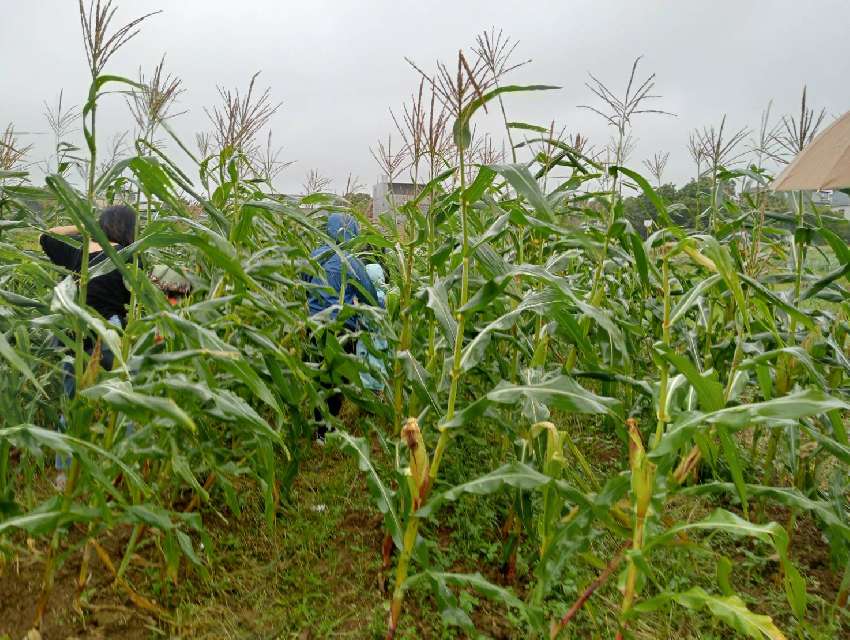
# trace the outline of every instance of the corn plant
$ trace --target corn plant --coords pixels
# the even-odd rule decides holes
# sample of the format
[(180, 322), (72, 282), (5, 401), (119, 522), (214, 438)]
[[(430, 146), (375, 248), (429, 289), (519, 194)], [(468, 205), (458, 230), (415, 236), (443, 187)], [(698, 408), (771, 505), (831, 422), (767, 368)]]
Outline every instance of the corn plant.
[[(110, 2), (79, 6), (92, 82), (83, 106), (85, 186), (71, 184), (64, 164), (74, 151), (58, 142), (56, 169), (37, 187), (17, 159), (0, 173), (0, 362), (0, 472), (0, 532), (4, 551), (28, 537), (45, 550), (45, 572), (34, 627), (40, 626), (59, 565), (75, 552), (83, 556), (76, 590), (83, 599), (91, 554), (97, 555), (133, 604), (168, 624), (169, 608), (131, 583), (129, 567), (139, 546), (151, 545), (166, 585), (180, 581), (184, 564), (202, 576), (216, 558), (204, 519), (239, 517), (247, 482), (261, 494), (268, 527), (287, 526), (275, 516), (305, 457), (317, 420), (338, 427), (330, 439), (356, 458), (385, 527), (384, 570), (393, 570), (386, 638), (403, 633), (411, 593), (430, 588), (445, 623), (472, 635), (475, 625), (460, 593), (471, 589), (511, 610), (517, 637), (568, 637), (600, 590), (616, 591), (607, 615), (621, 639), (677, 607), (715, 617), (743, 637), (775, 639), (812, 633), (813, 595), (794, 559), (795, 520), (804, 514), (819, 524), (844, 578), (831, 610), (837, 635), (850, 589), (847, 414), (849, 249), (828, 226), (829, 218), (769, 211), (765, 197), (720, 198), (743, 178), (767, 189), (765, 168), (732, 167), (742, 135), (708, 129), (690, 141), (698, 176), (708, 167), (714, 189), (706, 232), (674, 224), (672, 211), (643, 176), (624, 165), (632, 118), (647, 110), (655, 76), (636, 82), (636, 60), (623, 98), (594, 79), (590, 87), (612, 110), (602, 115), (617, 129), (610, 162), (601, 163), (583, 136), (563, 137), (554, 126), (507, 120), (509, 94), (555, 88), (504, 82), (514, 44), (494, 31), (479, 37), (477, 49), (421, 78), (413, 100), (396, 119), (404, 152), (387, 144), (374, 153), (392, 179), (408, 168), (419, 193), (379, 221), (368, 220), (313, 172), (301, 198), (281, 197), (271, 186), (280, 165), (267, 128), (279, 105), (251, 79), (247, 92), (220, 89), (221, 104), (208, 110), (212, 132), (201, 136), (198, 157), (168, 127), (168, 107), (181, 86), (161, 70), (137, 81), (106, 73), (106, 63), (136, 32), (139, 20), (113, 30)], [(385, 310), (360, 305), (308, 316), (305, 275), (320, 273), (311, 250), (329, 241), (322, 228), (330, 210), (359, 215), (365, 232), (343, 248), (382, 261), (396, 285)], [(459, 501), (474, 499), (500, 503), (507, 584), (498, 584), (466, 565), (454, 572), (436, 557), (432, 535)], [(781, 620), (751, 610), (736, 583), (725, 548), (744, 540), (757, 556), (773, 560), (787, 606)], [(100, 161), (96, 115), (105, 85), (129, 87), (140, 133), (131, 156)], [(84, 249), (95, 240), (110, 258), (75, 278), (33, 251), (33, 238), (58, 220), (77, 226)], [(367, 317), (388, 341), (392, 360), (381, 394), (365, 389), (359, 374), (369, 368), (344, 347), (365, 333), (342, 330), (354, 314)], [(87, 280), (115, 268), (133, 294), (126, 327), (113, 327), (85, 305)], [(96, 205), (124, 197), (142, 211), (136, 243), (118, 253), (96, 222)], [(358, 427), (346, 427), (326, 409), (327, 395), (338, 391), (380, 427), (373, 432), (390, 453), (389, 471)], [(191, 282), (191, 295), (173, 307), (147, 276), (147, 267), (163, 262)], [(512, 146), (504, 155), (474, 130), (474, 117), (497, 102)], [(65, 492), (45, 498), (39, 484), (48, 453), (73, 458)], [(648, 198), (655, 210), (652, 233), (644, 239), (624, 216), (623, 196), (631, 190)], [(590, 431), (619, 443), (619, 456), (604, 469), (577, 437)], [(685, 551), (716, 566), (716, 579), (693, 572), (672, 576), (664, 561)], [(464, 448), (469, 442), (491, 449), (492, 466), (476, 474), (465, 465)], [(57, 402), (60, 369), (73, 361), (78, 393), (73, 400)], [(835, 265), (824, 275), (798, 246), (828, 247)], [(590, 566), (595, 576), (564, 603), (564, 586)], [(103, 540), (125, 525), (131, 536), (114, 558)], [(798, 133), (808, 141), (817, 119), (804, 105)], [(156, 135), (169, 135), (185, 158), (170, 157)], [(522, 588), (512, 570), (519, 556), (530, 570)], [(117, 356), (114, 369), (101, 370), (99, 354), (107, 348)], [(780, 506), (789, 516), (781, 523), (767, 518)], [(661, 184), (661, 155), (650, 166)], [(91, 355), (82, 347), (86, 336), (94, 337)], [(68, 430), (54, 429), (64, 415)]]
[[(662, 200), (640, 174), (619, 165), (606, 169), (643, 191), (656, 206), (659, 229), (644, 241), (623, 219), (616, 194), (602, 193), (588, 198), (578, 189), (601, 169), (572, 149), (559, 158), (574, 168), (574, 177), (546, 194), (528, 165), (481, 166), (470, 184), (460, 169), (466, 122), (460, 117), (454, 128), (459, 149), (457, 185), (430, 204), (443, 233), (460, 235), (454, 245), (431, 254), (424, 262), (444, 265), (446, 276), (420, 298), (441, 331), (445, 362), (438, 378), (416, 364), (415, 353), (404, 350), (406, 386), (427, 408), (403, 424), (399, 445), (408, 457), (397, 469), (398, 490), (385, 483), (370, 460), (366, 441), (339, 433), (342, 446), (357, 456), (399, 554), (387, 638), (396, 635), (406, 593), (416, 585), (431, 584), (446, 621), (471, 630), (473, 622), (460, 606), (455, 588), (472, 588), (517, 610), (529, 634), (559, 637), (595, 591), (621, 568), (620, 637), (626, 637), (635, 619), (674, 604), (711, 613), (747, 637), (785, 637), (770, 617), (753, 613), (730, 585), (724, 557), (718, 553), (719, 590), (713, 593), (698, 585), (686, 590), (665, 589), (652, 567), (652, 557), (704, 531), (754, 539), (777, 555), (789, 609), (804, 627), (808, 600), (803, 577), (789, 556), (789, 525), (760, 524), (750, 505), (768, 500), (824, 519), (839, 558), (846, 553), (846, 514), (828, 513), (811, 500), (813, 463), (807, 458), (800, 472), (799, 449), (803, 432), (820, 455), (843, 457), (844, 429), (841, 414), (848, 409), (841, 388), (828, 384), (812, 352), (813, 340), (795, 347), (799, 325), (816, 334), (829, 322), (759, 281), (767, 271), (780, 268), (783, 231), (761, 226), (762, 212), (731, 203), (717, 213), (718, 236), (704, 235), (675, 226)], [(452, 574), (432, 565), (420, 536), (424, 521), (436, 519), (444, 506), (469, 494), (486, 495), (514, 491), (538, 524), (528, 529), (539, 542), (532, 588), (526, 600), (476, 574)], [(441, 486), (440, 473), (452, 440), (482, 420), (517, 443), (504, 451), (505, 465), (455, 486)], [(593, 413), (620, 434), (630, 450), (622, 473), (600, 481), (568, 442), (569, 430), (551, 421)], [(602, 572), (564, 615), (546, 621), (544, 604), (572, 560), (587, 552), (601, 532), (620, 540)], [(776, 485), (773, 453), (756, 445), (745, 451), (741, 437), (766, 431), (786, 434), (793, 458), (789, 470), (806, 484)], [(730, 494), (744, 515), (721, 509), (700, 520), (678, 521), (668, 506), (680, 496), (713, 495)], [(718, 168), (720, 190), (742, 174)], [(846, 253), (828, 229), (819, 231), (839, 256)], [(513, 225), (528, 231), (526, 247), (517, 247)], [(812, 281), (811, 297), (824, 292), (828, 278)], [(521, 365), (512, 379), (509, 354), (517, 354)], [(784, 359), (793, 360), (794, 378), (784, 372)], [(518, 255), (532, 256), (535, 262), (516, 262)], [(572, 471), (563, 462), (569, 457), (577, 461)]]

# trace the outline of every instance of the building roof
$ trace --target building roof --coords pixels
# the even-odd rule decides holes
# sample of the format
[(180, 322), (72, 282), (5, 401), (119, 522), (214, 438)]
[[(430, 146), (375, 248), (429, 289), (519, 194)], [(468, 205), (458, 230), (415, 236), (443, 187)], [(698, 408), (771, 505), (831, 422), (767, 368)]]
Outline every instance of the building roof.
[(832, 195), (830, 203), (832, 207), (846, 207), (850, 206), (850, 197), (845, 193), (841, 191), (832, 191)]
[(409, 182), (382, 182), (378, 184), (385, 186), (387, 192), (390, 192), (396, 195), (406, 195), (411, 196), (415, 195), (418, 190), (421, 189), (421, 185), (415, 185)]

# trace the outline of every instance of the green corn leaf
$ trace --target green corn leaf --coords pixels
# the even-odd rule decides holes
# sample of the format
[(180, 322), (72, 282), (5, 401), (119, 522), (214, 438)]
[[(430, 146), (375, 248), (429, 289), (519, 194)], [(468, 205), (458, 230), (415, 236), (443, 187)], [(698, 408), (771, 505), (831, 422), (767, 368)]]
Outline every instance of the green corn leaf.
[(493, 471), (465, 483), (458, 485), (447, 491), (432, 496), (428, 501), (417, 513), (418, 517), (428, 518), (434, 515), (445, 503), (455, 501), (464, 495), (489, 495), (510, 488), (525, 491), (539, 490), (544, 487), (551, 486), (567, 499), (574, 503), (589, 507), (591, 503), (586, 496), (566, 483), (541, 473), (529, 466), (520, 462), (512, 462), (504, 465)]
[(705, 256), (713, 260), (719, 274), (723, 279), (733, 296), (737, 306), (737, 310), (743, 320), (745, 327), (749, 327), (749, 308), (741, 286), (741, 281), (733, 260), (727, 247), (719, 243), (714, 237), (706, 236), (703, 240)]
[(209, 495), (197, 479), (191, 468), (189, 461), (182, 455), (178, 451), (176, 444), (172, 440), (172, 446), (171, 465), (174, 472), (186, 482), (205, 503), (209, 500)]
[(422, 187), (419, 193), (410, 201), (414, 206), (418, 206), (426, 198), (432, 196), (435, 192), (439, 193), (441, 190), (440, 185), (454, 174), (458, 170), (453, 167), (443, 171), (436, 176)]
[(646, 251), (640, 236), (636, 233), (630, 232), (627, 236), (631, 251), (634, 258), (640, 280), (645, 292), (651, 291), (651, 284), (649, 279), (650, 263)]
[(706, 608), (716, 617), (724, 622), (736, 631), (754, 640), (786, 640), (786, 636), (777, 628), (769, 616), (752, 613), (739, 596), (718, 596), (710, 594), (700, 587), (694, 587), (687, 591), (679, 593), (665, 593), (635, 605), (630, 612), (630, 618), (642, 613), (649, 613), (657, 610), (669, 603), (674, 602), (692, 610), (699, 610)]
[(747, 489), (744, 474), (745, 466), (739, 453), (737, 441), (732, 436), (728, 428), (722, 425), (718, 425), (717, 430), (724, 456), (735, 484), (742, 507), (745, 518), (749, 518), (749, 509)]
[(731, 586), (730, 578), (731, 578), (733, 568), (732, 561), (725, 556), (719, 556), (717, 563), (717, 568), (716, 572), (718, 584), (724, 596), (730, 596), (734, 595), (734, 590)]
[(36, 443), (64, 455), (75, 453), (79, 455), (89, 452), (116, 465), (124, 475), (128, 483), (145, 496), (150, 493), (150, 489), (136, 471), (115, 454), (85, 440), (67, 434), (43, 428), (30, 424), (22, 424), (11, 427), (0, 428), (0, 441), (8, 441), (14, 446), (31, 450), (31, 443)]
[[(185, 319), (174, 313), (164, 313), (159, 316), (168, 322), (193, 348), (206, 349), (221, 352), (233, 352), (234, 348), (220, 338), (212, 331), (195, 322)], [(219, 361), (219, 366), (250, 389), (255, 395), (270, 407), (278, 414), (283, 413), (276, 399), (260, 376), (245, 360), (244, 356), (238, 359), (226, 359)]]
[(451, 419), (446, 420), (440, 423), (438, 429), (442, 431), (450, 429), (458, 429), (467, 425), (487, 414), (492, 403), (486, 396), (484, 396), (467, 405), (461, 410), (455, 412)]
[(16, 293), (0, 289), (0, 298), (1, 298), (11, 305), (23, 307), (27, 307), (42, 310), (49, 308), (43, 301), (37, 300), (20, 295)]
[(785, 396), (761, 402), (725, 408), (714, 412), (685, 414), (671, 426), (658, 444), (648, 455), (652, 460), (657, 461), (677, 451), (692, 438), (696, 431), (710, 425), (725, 425), (734, 431), (750, 424), (767, 423), (786, 423), (805, 417), (826, 413), (834, 409), (850, 409), (850, 405), (816, 389), (809, 389)]
[[(838, 516), (828, 503), (811, 499), (796, 489), (775, 487), (751, 484), (747, 483), (747, 492), (752, 497), (761, 497), (788, 507), (811, 513), (819, 519), (828, 527), (840, 533), (844, 540), (850, 543), (850, 526), (843, 519)], [(737, 490), (734, 484), (722, 482), (711, 482), (680, 489), (678, 493), (685, 496), (705, 496), (719, 493), (734, 494)]]
[(532, 290), (526, 296), (515, 308), (503, 315), (493, 320), (480, 330), (473, 340), (469, 342), (462, 352), (460, 365), (463, 372), (468, 371), (479, 363), (483, 358), (493, 333), (506, 330), (513, 326), (524, 312), (530, 311), (538, 315), (545, 315), (553, 303), (562, 299), (556, 290), (548, 289), (541, 292)]
[(559, 89), (561, 87), (546, 85), (528, 85), (524, 86), (514, 85), (506, 85), (494, 89), (488, 92), (478, 96), (465, 106), (453, 125), (453, 132), (454, 142), (461, 151), (467, 149), (471, 143), (472, 137), (470, 126), (470, 120), (476, 111), (491, 100), (504, 93), (533, 91)]
[(848, 262), (830, 272), (807, 287), (800, 295), (800, 301), (806, 300), (819, 294), (824, 289), (840, 278), (850, 276), (850, 262)]
[(198, 567), (204, 566), (201, 560), (196, 553), (191, 538), (185, 533), (178, 529), (174, 531), (180, 548), (189, 560)]
[(843, 265), (850, 264), (850, 249), (845, 240), (829, 229), (824, 227), (819, 227), (816, 232), (823, 237), (829, 245), (838, 261)]
[(472, 588), (486, 597), (501, 602), (510, 607), (521, 610), (525, 610), (525, 604), (511, 592), (486, 580), (480, 573), (470, 574), (447, 573), (441, 572), (426, 571), (409, 577), (404, 584), (404, 588), (407, 589), (426, 579), (439, 581), (452, 586)]
[(468, 315), (482, 311), (490, 308), (493, 303), (499, 301), (503, 295), (505, 289), (509, 283), (509, 278), (502, 276), (496, 278), (485, 282), (468, 301), (467, 303), (458, 309), (458, 312)]
[(15, 170), (0, 170), (0, 180), (13, 179), (23, 179), (28, 177), (29, 172), (25, 171)]
[(145, 353), (143, 356), (145, 361), (158, 364), (175, 364), (200, 358), (207, 358), (213, 360), (235, 360), (241, 358), (241, 354), (237, 351), (218, 351), (210, 349), (188, 349), (184, 350), (156, 353)]
[(836, 440), (822, 433), (818, 429), (811, 428), (804, 424), (803, 427), (805, 431), (825, 449), (831, 453), (834, 457), (842, 462), (846, 465), (850, 465), (850, 446), (843, 444)]
[(750, 358), (744, 360), (739, 364), (739, 369), (746, 370), (756, 368), (766, 363), (773, 361), (781, 354), (785, 354), (795, 359), (808, 371), (812, 381), (816, 383), (820, 388), (828, 388), (828, 384), (809, 353), (799, 346), (791, 346), (770, 350)]
[(699, 396), (701, 408), (705, 411), (715, 411), (720, 409), (725, 405), (723, 385), (717, 380), (717, 374), (712, 372), (704, 373), (700, 372), (688, 357), (677, 353), (661, 342), (657, 342), (653, 347), (658, 356), (671, 364), (686, 377)]
[(811, 330), (815, 328), (814, 322), (810, 316), (793, 305), (790, 304), (772, 292), (763, 285), (757, 281), (744, 274), (738, 274), (740, 279), (750, 287), (755, 295), (763, 300), (770, 306), (779, 308), (791, 317), (795, 318), (807, 328)]
[(448, 304), (447, 293), (443, 283), (439, 283), (432, 287), (427, 287), (427, 301), (426, 306), (431, 309), (449, 344), (454, 345), (458, 328), (457, 323)]
[(522, 122), (508, 122), (507, 126), (512, 129), (516, 129), (533, 131), (539, 133), (545, 134), (549, 132), (548, 128), (538, 125), (531, 124)]
[(475, 250), (475, 257), (479, 268), (483, 276), (487, 279), (492, 279), (509, 275), (511, 271), (511, 268), (501, 255), (488, 243), (482, 243), (477, 246)]
[(55, 312), (63, 312), (77, 318), (96, 333), (106, 347), (112, 351), (118, 364), (123, 367), (121, 344), (119, 335), (113, 326), (77, 304), (76, 299), (77, 288), (72, 278), (68, 276), (54, 288), (51, 306), (51, 310)]
[(402, 549), (402, 526), (395, 508), (395, 492), (387, 488), (377, 471), (371, 460), (368, 442), (364, 439), (354, 437), (342, 430), (337, 430), (327, 435), (328, 442), (337, 443), (340, 449), (353, 455), (357, 458), (359, 469), (365, 473), (368, 487), (373, 500), (379, 511), (384, 514), (384, 522), (397, 547)]
[(8, 361), (11, 366), (26, 377), (43, 397), (47, 397), (47, 394), (33, 373), (30, 367), (8, 341), (6, 334), (0, 333), (0, 355)]
[(131, 522), (139, 523), (164, 531), (169, 531), (175, 529), (175, 524), (172, 522), (170, 513), (162, 508), (152, 504), (139, 504), (126, 507), (125, 512)]
[(396, 355), (402, 362), (406, 377), (412, 384), (415, 392), (433, 408), (436, 413), (440, 413), (441, 409), (434, 396), (433, 382), (431, 374), (421, 365), (409, 351), (401, 351)]
[(707, 291), (720, 282), (722, 278), (718, 273), (699, 281), (696, 285), (690, 288), (678, 301), (671, 311), (670, 318), (670, 325), (673, 326), (683, 317), (686, 312), (692, 308)]
[[(171, 247), (181, 244), (193, 245), (202, 251), (215, 266), (223, 269), (250, 288), (259, 289), (257, 285), (250, 276), (246, 274), (240, 262), (235, 248), (219, 234), (196, 221), (179, 218), (167, 217), (159, 220), (149, 228), (145, 236), (137, 244), (136, 251), (142, 251), (154, 247)], [(190, 227), (191, 232), (182, 232), (167, 230), (164, 225), (173, 225), (177, 224)]]
[(467, 186), (466, 190), (462, 194), (463, 199), (469, 204), (476, 203), (482, 196), (492, 183), (497, 174), (492, 167), (485, 166), (480, 166), (478, 174), (471, 184)]
[(89, 128), (89, 124), (86, 120), (87, 117), (95, 107), (98, 99), (100, 97), (102, 88), (109, 83), (125, 84), (136, 89), (144, 89), (145, 87), (140, 83), (121, 76), (105, 74), (101, 74), (94, 78), (89, 88), (88, 96), (87, 100), (82, 109), (83, 127), (84, 136), (90, 153), (94, 154), (96, 151), (96, 142), (93, 134)]
[(516, 190), (519, 195), (526, 199), (540, 218), (549, 223), (554, 222), (554, 211), (551, 204), (526, 166), (517, 164), (495, 165), (491, 168), (507, 180), (510, 185)]
[(466, 494), (479, 495), (488, 495), (499, 491), (507, 487), (524, 490), (531, 490), (536, 489), (551, 482), (551, 478), (520, 462), (506, 464), (491, 472), (455, 487), (440, 494), (433, 495), (423, 507), (417, 512), (417, 516), (425, 518), (430, 517), (445, 503), (454, 501)]
[(491, 402), (506, 404), (513, 404), (521, 400), (537, 402), (552, 408), (573, 413), (592, 414), (605, 414), (616, 416), (616, 408), (619, 404), (616, 399), (599, 396), (581, 386), (570, 377), (561, 375), (537, 383), (523, 384), (513, 384), (503, 381), (494, 389), (486, 395)]
[(266, 439), (276, 443), (286, 451), (286, 446), (280, 434), (272, 428), (266, 420), (257, 413), (251, 405), (236, 394), (226, 389), (220, 389), (210, 390), (211, 398), (214, 404), (213, 409), (207, 409), (208, 413), (226, 421), (233, 421), (253, 427), (254, 432)]
[(682, 231), (672, 223), (666, 206), (661, 198), (645, 178), (638, 173), (621, 166), (610, 166), (608, 169), (609, 173), (614, 176), (621, 173), (635, 182), (641, 189), (656, 210), (660, 219), (664, 225), (678, 237), (683, 235)]
[(150, 415), (155, 415), (166, 419), (191, 431), (196, 431), (196, 426), (192, 418), (171, 399), (146, 395), (133, 391), (128, 383), (112, 379), (103, 382), (83, 390), (81, 394), (88, 398), (99, 400), (113, 408), (137, 419), (143, 419)]
[[(486, 242), (490, 242), (501, 236), (504, 232), (510, 228), (511, 218), (511, 213), (507, 212), (502, 212), (481, 235), (477, 236), (472, 242), (472, 247), (473, 251), (480, 245)], [(501, 209), (496, 210), (501, 211)]]
[(11, 517), (0, 521), (0, 535), (9, 530), (18, 529), (25, 531), (33, 536), (42, 536), (51, 534), (58, 527), (65, 526), (72, 523), (85, 523), (105, 519), (111, 516), (103, 510), (73, 503), (64, 509), (62, 503), (62, 496), (54, 496), (27, 513)]

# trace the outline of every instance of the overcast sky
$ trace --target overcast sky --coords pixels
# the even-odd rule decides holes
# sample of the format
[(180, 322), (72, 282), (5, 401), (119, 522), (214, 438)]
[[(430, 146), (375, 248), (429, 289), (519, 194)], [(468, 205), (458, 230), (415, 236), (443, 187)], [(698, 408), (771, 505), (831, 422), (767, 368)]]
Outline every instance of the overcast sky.
[[(110, 62), (107, 72), (135, 77), (140, 66), (149, 73), (165, 52), (168, 69), (182, 78), (186, 89), (179, 108), (187, 111), (173, 125), (188, 142), (209, 126), (203, 107), (217, 102), (216, 85), (245, 87), (252, 72), (261, 71), (260, 82), (283, 104), (271, 123), (275, 143), (283, 146), (286, 159), (297, 161), (278, 180), (281, 191), (298, 192), (308, 170), (314, 168), (334, 179), (333, 188), (342, 189), (350, 172), (370, 189), (380, 172), (368, 149), (393, 130), (388, 108), (401, 106), (419, 80), (403, 58), (408, 56), (430, 71), (436, 59), (450, 60), (481, 31), (495, 26), (520, 42), (515, 56), (534, 60), (513, 75), (512, 82), (560, 84), (560, 91), (509, 96), (507, 106), (510, 119), (547, 125), (552, 120), (602, 146), (612, 133), (599, 116), (577, 107), (594, 99), (584, 85), (589, 71), (616, 89), (624, 87), (633, 58), (643, 54), (642, 71), (657, 73), (658, 106), (679, 115), (674, 118), (647, 115), (634, 123), (638, 144), (630, 162), (634, 167), (657, 150), (671, 152), (666, 180), (683, 182), (693, 171), (686, 149), (689, 130), (719, 121), (726, 112), (729, 127), (757, 126), (761, 111), (772, 98), (777, 114), (798, 110), (802, 86), (807, 84), (811, 104), (826, 108), (830, 118), (850, 109), (850, 52), (848, 44), (849, 0), (687, 0), (575, 0), (545, 1), (490, 0), (355, 1), (217, 0), (120, 0), (118, 21), (161, 8), (163, 13), (147, 20), (141, 33)], [(52, 144), (43, 115), (43, 104), (64, 89), (65, 100), (80, 104), (88, 88), (76, 0), (0, 0), (0, 128), (12, 121), (33, 145), (32, 160), (48, 156)], [(98, 119), (99, 140), (106, 144), (114, 133), (131, 128), (131, 120), (121, 97), (108, 97)], [(497, 132), (494, 115), (478, 126)]]

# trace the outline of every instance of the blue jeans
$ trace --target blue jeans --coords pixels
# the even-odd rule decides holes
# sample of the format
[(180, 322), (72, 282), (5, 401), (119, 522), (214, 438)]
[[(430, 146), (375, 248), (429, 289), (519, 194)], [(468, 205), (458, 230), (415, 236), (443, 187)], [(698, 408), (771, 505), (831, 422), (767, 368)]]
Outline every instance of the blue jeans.
[[(63, 362), (62, 367), (62, 382), (64, 395), (70, 400), (75, 397), (76, 389), (75, 368), (73, 363), (69, 362)], [(100, 366), (108, 371), (112, 369), (114, 362), (114, 354), (108, 348), (104, 348), (101, 353)], [(62, 471), (67, 470), (71, 464), (71, 456), (63, 456), (57, 453), (55, 456), (55, 469)], [(59, 421), (57, 427), (58, 433), (65, 433), (67, 430), (67, 422), (64, 415), (60, 415)], [(107, 322), (117, 327), (122, 327), (121, 319), (117, 315), (113, 315)], [(92, 347), (86, 348), (86, 353), (91, 355), (92, 351)]]

